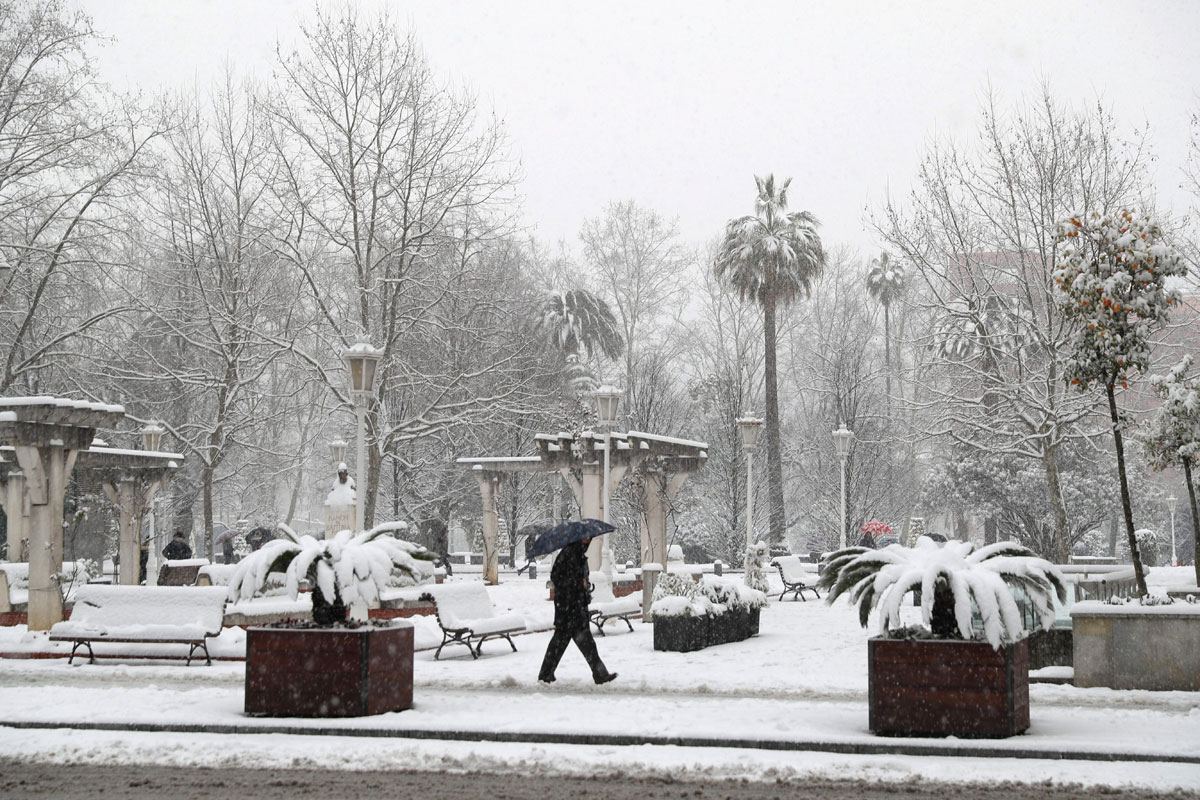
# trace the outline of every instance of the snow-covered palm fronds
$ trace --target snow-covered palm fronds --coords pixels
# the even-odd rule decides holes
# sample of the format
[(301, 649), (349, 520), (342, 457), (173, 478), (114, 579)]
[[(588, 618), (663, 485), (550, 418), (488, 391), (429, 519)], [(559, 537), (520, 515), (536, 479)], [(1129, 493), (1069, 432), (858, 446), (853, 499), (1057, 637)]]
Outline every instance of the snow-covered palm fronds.
[[(846, 592), (851, 602), (858, 605), (860, 622), (865, 627), (872, 609), (879, 607), (881, 627), (885, 632), (900, 627), (900, 606), (909, 590), (920, 589), (923, 623), (937, 633), (956, 631), (961, 638), (972, 639), (972, 618), (981, 619), (984, 637), (994, 647), (1019, 639), (1024, 631), (1021, 612), (1012, 589), (1019, 589), (1028, 599), (1041, 626), (1048, 629), (1054, 618), (1052, 595), (1065, 602), (1066, 592), (1058, 568), (1018, 543), (1003, 542), (976, 549), (972, 542), (950, 541), (941, 546), (927, 537), (921, 537), (912, 549), (893, 544), (879, 551), (853, 546), (833, 553), (818, 584), (829, 591), (826, 602), (831, 603)], [(938, 619), (950, 622), (939, 626)]]
[(344, 529), (331, 539), (318, 540), (309, 535), (299, 535), (283, 524), (279, 526), (284, 536), (269, 542), (239, 563), (230, 580), (229, 597), (233, 601), (250, 599), (265, 583), (270, 572), (283, 572), (286, 576), (286, 588), (293, 600), (297, 597), (302, 580), (308, 579), (313, 587), (331, 605), (337, 600), (347, 604), (360, 600), (368, 603), (376, 599), (395, 570), (416, 580), (427, 570), (418, 562), (433, 562), (434, 555), (421, 546), (395, 538), (394, 534), (407, 528), (404, 522), (390, 522), (356, 534)]

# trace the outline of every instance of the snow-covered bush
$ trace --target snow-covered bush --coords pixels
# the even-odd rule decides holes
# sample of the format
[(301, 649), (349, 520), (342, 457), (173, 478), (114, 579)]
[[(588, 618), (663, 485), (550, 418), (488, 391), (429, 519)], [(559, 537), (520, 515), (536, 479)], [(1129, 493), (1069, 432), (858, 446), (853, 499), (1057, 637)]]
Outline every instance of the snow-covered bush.
[(690, 576), (672, 572), (664, 572), (658, 576), (653, 593), (653, 601), (665, 597), (684, 597), (690, 600), (696, 595), (697, 591), (696, 583)]
[(768, 556), (768, 547), (765, 542), (760, 541), (747, 550), (745, 563), (744, 582), (748, 588), (762, 592), (769, 592), (769, 585), (765, 569)]
[(658, 578), (655, 586), (650, 614), (651, 618), (682, 616), (702, 616), (711, 612), (712, 605), (708, 598), (698, 592), (698, 588), (691, 576), (672, 572), (664, 572)]
[(885, 635), (901, 629), (900, 606), (908, 591), (920, 588), (922, 621), (930, 633), (937, 637), (972, 639), (974, 615), (981, 619), (984, 638), (995, 648), (1023, 637), (1022, 613), (1012, 590), (1021, 590), (1032, 605), (1035, 618), (1045, 630), (1054, 623), (1053, 594), (1066, 603), (1066, 590), (1057, 567), (1015, 542), (1003, 542), (976, 549), (972, 543), (952, 540), (942, 545), (922, 536), (912, 549), (893, 544), (879, 551), (854, 546), (833, 553), (817, 585), (829, 592), (825, 602), (831, 603), (846, 592), (851, 602), (859, 606), (860, 623), (866, 628), (871, 610), (880, 608), (880, 626)]
[(765, 592), (752, 589), (742, 583), (714, 575), (703, 575), (696, 591), (705, 597), (715, 606), (722, 606), (726, 609), (737, 611), (750, 611), (764, 607), (768, 601)]
[(357, 534), (345, 529), (331, 539), (318, 540), (308, 535), (299, 535), (283, 524), (278, 527), (284, 536), (269, 542), (240, 561), (229, 582), (229, 598), (234, 601), (251, 599), (267, 582), (272, 572), (284, 573), (287, 592), (294, 600), (298, 595), (301, 581), (306, 579), (313, 588), (313, 619), (319, 624), (330, 624), (344, 619), (346, 606), (358, 600), (370, 602), (377, 598), (380, 590), (391, 582), (396, 571), (415, 580), (431, 568), (435, 555), (419, 545), (398, 539), (392, 534), (407, 528), (404, 522), (391, 522)]

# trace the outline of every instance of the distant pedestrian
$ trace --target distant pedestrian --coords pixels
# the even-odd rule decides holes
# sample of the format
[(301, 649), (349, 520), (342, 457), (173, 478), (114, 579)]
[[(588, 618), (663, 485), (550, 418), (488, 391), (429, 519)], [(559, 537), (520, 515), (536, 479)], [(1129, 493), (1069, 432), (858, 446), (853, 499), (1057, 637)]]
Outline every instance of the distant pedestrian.
[(163, 551), (164, 558), (168, 560), (179, 560), (190, 559), (192, 556), (192, 550), (185, 540), (184, 534), (180, 531), (175, 531), (171, 542), (167, 544)]
[(215, 537), (215, 544), (220, 545), (222, 552), (223, 563), (232, 565), (235, 561), (235, 551), (234, 542), (236, 533), (233, 529), (225, 528)]
[(247, 536), (247, 543), (250, 547), (251, 551), (257, 551), (267, 542), (272, 540), (275, 537), (270, 529), (262, 527), (255, 527)]
[(591, 539), (585, 539), (565, 546), (557, 557), (551, 571), (551, 581), (554, 587), (555, 631), (549, 642), (538, 677), (540, 681), (549, 683), (555, 680), (555, 671), (570, 641), (574, 641), (590, 667), (596, 685), (615, 680), (618, 674), (607, 670), (601, 659), (591, 632), (588, 611), (590, 600), (590, 588), (587, 549)]

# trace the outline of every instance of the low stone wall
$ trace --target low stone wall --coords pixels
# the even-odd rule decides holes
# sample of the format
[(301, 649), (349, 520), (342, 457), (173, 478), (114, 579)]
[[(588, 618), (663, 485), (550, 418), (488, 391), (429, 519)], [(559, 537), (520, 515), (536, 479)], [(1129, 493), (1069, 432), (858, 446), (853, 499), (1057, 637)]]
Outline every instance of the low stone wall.
[(1072, 609), (1074, 680), (1077, 687), (1107, 687), (1117, 689), (1179, 690), (1200, 691), (1200, 604), (1176, 603), (1163, 606), (1142, 606), (1136, 603), (1113, 605), (1096, 601), (1075, 603)]

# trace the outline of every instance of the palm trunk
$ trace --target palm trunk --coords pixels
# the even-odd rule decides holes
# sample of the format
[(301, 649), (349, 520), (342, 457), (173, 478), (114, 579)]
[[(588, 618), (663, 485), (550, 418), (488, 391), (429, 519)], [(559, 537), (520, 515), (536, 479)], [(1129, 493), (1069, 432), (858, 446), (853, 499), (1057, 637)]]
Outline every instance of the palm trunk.
[(1193, 483), (1191, 466), (1193, 458), (1184, 455), (1182, 459), (1186, 484), (1189, 496), (1194, 538), (1194, 545), (1193, 560), (1197, 586), (1200, 586), (1200, 513), (1198, 509), (1195, 487)]
[(769, 526), (768, 539), (770, 543), (782, 542), (785, 537), (786, 517), (785, 513), (779, 423), (776, 352), (777, 340), (775, 304), (772, 298), (764, 303), (766, 432), (767, 439)]
[(1136, 584), (1140, 596), (1144, 596), (1148, 593), (1140, 554), (1135, 536), (1123, 448), (1123, 441), (1115, 398), (1115, 385), (1111, 380), (1106, 382), (1106, 389), (1115, 444), (1118, 466), (1122, 506), (1131, 558), (1134, 567)]

